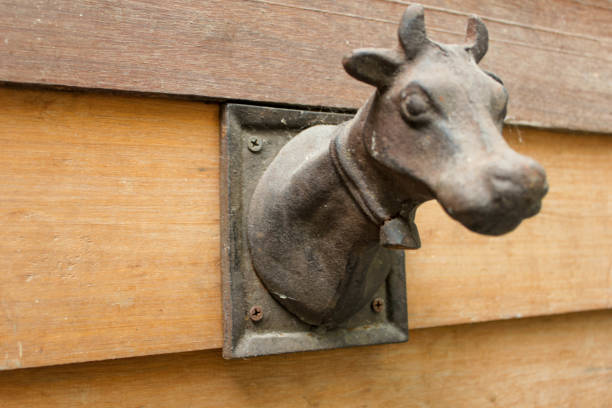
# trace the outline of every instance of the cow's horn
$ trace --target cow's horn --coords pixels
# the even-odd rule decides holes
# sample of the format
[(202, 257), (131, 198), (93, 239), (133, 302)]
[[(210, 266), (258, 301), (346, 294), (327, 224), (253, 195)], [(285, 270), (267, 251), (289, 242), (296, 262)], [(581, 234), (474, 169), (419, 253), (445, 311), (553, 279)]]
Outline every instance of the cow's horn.
[(468, 21), (466, 36), (466, 41), (469, 45), (467, 49), (473, 56), (477, 63), (483, 58), (487, 51), (488, 47), (488, 31), (485, 25), (479, 17), (475, 16), (471, 16)]
[(402, 17), (398, 31), (399, 39), (402, 46), (408, 59), (415, 57), (422, 48), (424, 44), (428, 41), (425, 28), (424, 13), (424, 9), (422, 5), (418, 4), (413, 4), (407, 8)]

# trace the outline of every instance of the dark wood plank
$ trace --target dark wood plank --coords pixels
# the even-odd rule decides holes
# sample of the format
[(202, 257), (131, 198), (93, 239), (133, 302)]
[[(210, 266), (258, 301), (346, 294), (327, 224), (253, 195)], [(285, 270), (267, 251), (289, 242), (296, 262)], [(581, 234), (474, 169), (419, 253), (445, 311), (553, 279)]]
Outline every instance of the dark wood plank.
[(247, 360), (224, 361), (219, 350), (20, 370), (0, 373), (0, 405), (4, 408), (86, 408), (249, 407), (466, 407), (530, 407), (549, 408), (570, 407), (609, 408), (612, 397), (612, 310), (550, 317), (419, 330), (413, 331), (409, 343), (265, 357)]
[[(157, 0), (146, 2), (128, 0), (117, 3), (101, 0), (82, 2), (59, 0), (44, 2), (16, 0), (0, 0), (0, 81), (189, 95), (218, 99), (232, 99), (356, 108), (372, 90), (347, 76), (340, 66), (340, 57), (353, 48), (368, 46), (394, 46), (398, 19), (408, 2), (397, 0), (378, 1), (362, 0), (325, 1), (271, 0), (211, 1)], [(483, 16), (491, 35), (490, 53), (482, 63), (485, 67), (498, 73), (506, 82), (511, 95), (508, 123), (555, 128), (607, 132), (612, 131), (612, 30), (612, 8), (609, 2), (544, 1), (513, 0), (459, 1), (427, 0), (427, 20), (431, 37), (444, 42), (457, 42), (463, 39), (467, 13), (475, 12)]]

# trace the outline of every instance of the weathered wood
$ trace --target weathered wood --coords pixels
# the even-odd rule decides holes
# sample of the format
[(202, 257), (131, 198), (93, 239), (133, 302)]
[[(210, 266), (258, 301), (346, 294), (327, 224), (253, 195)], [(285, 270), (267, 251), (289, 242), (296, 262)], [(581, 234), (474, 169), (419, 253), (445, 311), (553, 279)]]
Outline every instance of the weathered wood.
[[(0, 0), (0, 80), (4, 81), (201, 96), (206, 97), (354, 108), (361, 104), (372, 89), (346, 76), (340, 65), (340, 57), (356, 47), (394, 46), (398, 18), (409, 2), (397, 0), (373, 3), (368, 0), (324, 1), (278, 0), (206, 1), (170, 0), (146, 2), (127, 0), (117, 4), (99, 0), (84, 2), (57, 0), (47, 2)], [(427, 0), (427, 18), (431, 38), (447, 42), (457, 42), (463, 40), (467, 13), (476, 13), (482, 16), (490, 31), (491, 47), (483, 65), (499, 74), (505, 81), (511, 93), (508, 121), (515, 124), (604, 132), (612, 132), (612, 63), (611, 8), (608, 2), (542, 1), (458, 1)]]
[[(117, 96), (0, 88), (0, 222), (3, 234), (0, 246), (0, 367), (5, 369), (221, 347), (222, 337), (219, 256), (218, 108), (203, 103)], [(515, 149), (536, 158), (547, 168), (551, 189), (541, 214), (507, 237), (488, 238), (472, 234), (449, 218), (432, 202), (416, 213), (424, 248), (407, 254), (409, 325), (414, 328), (612, 307), (612, 253), (611, 162), (612, 138), (605, 135), (556, 133), (515, 127), (505, 134)]]
[(575, 407), (608, 408), (612, 399), (612, 311), (607, 311), (420, 330), (413, 331), (410, 343), (229, 361), (222, 360), (218, 350), (23, 370), (0, 373), (0, 404), (4, 408), (148, 407), (382, 407)]

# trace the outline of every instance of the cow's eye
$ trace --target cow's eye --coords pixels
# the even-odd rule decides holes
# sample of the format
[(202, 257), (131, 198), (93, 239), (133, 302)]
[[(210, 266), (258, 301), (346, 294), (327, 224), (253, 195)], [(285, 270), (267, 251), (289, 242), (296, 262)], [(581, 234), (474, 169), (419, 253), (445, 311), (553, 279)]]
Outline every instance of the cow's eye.
[(426, 95), (419, 91), (409, 92), (403, 95), (401, 110), (404, 117), (408, 122), (416, 124), (422, 124), (428, 120), (428, 113), (430, 109), (430, 104)]
[(417, 116), (422, 114), (426, 112), (427, 108), (427, 102), (421, 95), (415, 94), (406, 99), (405, 103), (407, 112), (412, 116)]

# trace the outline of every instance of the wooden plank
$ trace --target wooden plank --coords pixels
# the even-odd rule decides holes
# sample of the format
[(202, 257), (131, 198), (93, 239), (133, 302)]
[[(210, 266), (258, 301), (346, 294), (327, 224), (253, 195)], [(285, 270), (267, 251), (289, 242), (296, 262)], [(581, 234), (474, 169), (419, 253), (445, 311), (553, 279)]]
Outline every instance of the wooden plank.
[[(4, 235), (0, 247), (0, 367), (5, 369), (221, 347), (222, 342), (219, 262), (218, 151), (218, 107), (201, 103), (118, 96), (0, 88), (0, 177), (0, 221)], [(605, 135), (559, 133), (514, 127), (505, 134), (515, 148), (540, 160), (547, 169), (552, 190), (544, 202), (543, 212), (507, 237), (489, 238), (472, 234), (447, 217), (435, 203), (428, 203), (417, 215), (424, 248), (407, 254), (409, 324), (414, 328), (612, 307), (612, 209), (611, 204), (612, 138)]]
[(612, 311), (605, 311), (539, 318), (420, 330), (413, 331), (410, 343), (266, 357), (248, 360), (223, 361), (218, 350), (23, 370), (0, 373), (0, 402), (4, 408), (83, 407), (280, 407), (481, 407), (575, 407), (608, 408), (612, 399)]
[[(4, 81), (201, 96), (218, 99), (232, 99), (356, 108), (372, 90), (347, 76), (340, 66), (341, 56), (358, 47), (394, 46), (397, 23), (408, 2), (397, 0), (373, 2), (366, 0), (257, 0), (193, 2), (189, 0), (123, 1), (117, 4), (101, 0), (82, 2), (59, 0), (44, 2), (16, 0), (0, 0), (0, 80)], [(462, 42), (468, 13), (479, 13), (488, 25), (491, 36), (490, 53), (483, 62), (484, 67), (498, 73), (505, 81), (510, 91), (509, 123), (555, 128), (605, 132), (612, 132), (612, 67), (610, 56), (612, 52), (612, 9), (608, 2), (578, 2), (571, 0), (521, 1), (427, 0), (427, 21), (431, 38), (445, 42)]]
[(8, 368), (207, 348), (219, 346), (222, 327), (220, 317), (218, 167), (218, 106), (208, 104), (148, 99), (2, 89), (0, 95), (0, 221), (3, 233), (0, 251), (0, 368)]

